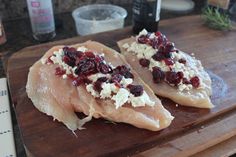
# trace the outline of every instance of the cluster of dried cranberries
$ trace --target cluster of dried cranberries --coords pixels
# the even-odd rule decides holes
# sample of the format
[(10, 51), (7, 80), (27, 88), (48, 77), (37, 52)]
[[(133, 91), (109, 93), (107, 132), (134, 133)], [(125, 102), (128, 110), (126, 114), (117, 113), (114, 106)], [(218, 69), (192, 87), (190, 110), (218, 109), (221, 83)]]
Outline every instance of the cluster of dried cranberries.
[[(62, 58), (63, 62), (70, 66), (74, 69), (75, 67), (74, 73), (78, 76), (76, 77), (72, 74), (66, 75), (73, 80), (72, 83), (74, 86), (78, 86), (82, 84), (89, 84), (93, 82), (87, 78), (89, 76), (96, 73), (109, 74), (110, 76), (109, 78), (105, 77), (101, 77), (96, 80), (93, 84), (94, 90), (100, 93), (102, 89), (102, 83), (106, 82), (109, 83), (115, 83), (115, 85), (119, 88), (123, 86), (120, 83), (122, 79), (122, 77), (127, 78), (131, 78), (133, 79), (134, 77), (130, 70), (127, 66), (123, 65), (118, 66), (113, 69), (110, 65), (105, 62), (104, 57), (97, 55), (90, 51), (83, 52), (79, 51), (72, 47), (64, 47), (63, 50), (64, 54)], [(142, 86), (136, 85), (129, 85), (128, 89), (130, 89), (130, 91), (133, 95), (138, 96), (142, 95), (143, 91), (143, 90)], [(57, 75), (61, 76), (67, 73), (66, 72), (66, 71), (59, 67), (57, 67), (55, 73)], [(52, 63), (49, 56), (48, 61), (50, 63)]]
[[(157, 49), (157, 51), (152, 57), (152, 59), (159, 62), (164, 61), (165, 64), (170, 67), (170, 66), (174, 65), (175, 61), (171, 58), (172, 53), (174, 52), (178, 53), (178, 50), (175, 48), (174, 43), (168, 41), (168, 40), (165, 35), (164, 35), (159, 31), (155, 33), (156, 38), (150, 38), (150, 34), (144, 35), (139, 36), (137, 40), (139, 44), (146, 44), (151, 46), (155, 49)], [(153, 79), (154, 83), (159, 83), (163, 81), (164, 80), (170, 84), (177, 86), (181, 81), (181, 79), (184, 84), (190, 84), (195, 88), (199, 87), (200, 83), (200, 79), (196, 76), (192, 78), (188, 81), (184, 76), (183, 72), (174, 72), (170, 70), (171, 71), (164, 72), (158, 67), (153, 67), (152, 71)], [(144, 67), (149, 67), (150, 61), (150, 60), (143, 58), (139, 60), (140, 65)], [(186, 60), (182, 58), (183, 59), (178, 60), (179, 63), (186, 64)]]

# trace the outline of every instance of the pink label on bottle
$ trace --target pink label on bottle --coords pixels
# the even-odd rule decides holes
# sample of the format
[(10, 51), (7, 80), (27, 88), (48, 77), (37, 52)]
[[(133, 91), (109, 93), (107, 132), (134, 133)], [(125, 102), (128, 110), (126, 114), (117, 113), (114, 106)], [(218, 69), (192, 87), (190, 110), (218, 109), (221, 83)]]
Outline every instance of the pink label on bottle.
[(40, 2), (31, 2), (31, 6), (36, 8), (40, 7)]

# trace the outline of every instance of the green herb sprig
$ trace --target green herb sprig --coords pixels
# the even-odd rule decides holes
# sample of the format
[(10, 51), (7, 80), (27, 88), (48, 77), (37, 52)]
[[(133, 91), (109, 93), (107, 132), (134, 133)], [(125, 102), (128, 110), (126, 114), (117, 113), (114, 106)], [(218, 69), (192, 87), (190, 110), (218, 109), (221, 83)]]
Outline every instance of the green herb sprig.
[(232, 30), (232, 24), (230, 19), (228, 15), (224, 13), (220, 13), (219, 8), (215, 8), (207, 7), (204, 10), (203, 8), (202, 16), (205, 21), (205, 24), (211, 28), (225, 31)]

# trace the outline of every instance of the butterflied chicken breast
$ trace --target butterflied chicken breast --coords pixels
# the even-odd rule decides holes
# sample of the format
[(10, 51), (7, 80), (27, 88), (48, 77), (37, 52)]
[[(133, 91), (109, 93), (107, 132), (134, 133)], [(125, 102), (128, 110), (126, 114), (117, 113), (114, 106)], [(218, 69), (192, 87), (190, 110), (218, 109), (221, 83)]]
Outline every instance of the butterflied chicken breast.
[(170, 99), (181, 105), (202, 108), (211, 108), (215, 106), (211, 103), (210, 96), (212, 92), (211, 85), (211, 80), (208, 74), (204, 69), (200, 61), (176, 48), (175, 49), (174, 43), (170, 42), (161, 32), (150, 33), (143, 29), (138, 36), (125, 39), (118, 42), (118, 45), (122, 53), (127, 61), (131, 66), (139, 75), (142, 79), (157, 95), (165, 97)]
[[(65, 124), (71, 130), (81, 129), (84, 123), (90, 121), (92, 117), (97, 118), (104, 118), (116, 122), (124, 122), (140, 128), (156, 131), (160, 130), (169, 126), (173, 118), (169, 112), (162, 106), (161, 102), (150, 89), (129, 66), (122, 55), (107, 47), (97, 42), (89, 41), (81, 44), (66, 46), (56, 46), (47, 51), (43, 57), (39, 60), (30, 68), (26, 89), (28, 96), (32, 101), (34, 106), (40, 111)], [(74, 112), (83, 112), (87, 117), (83, 119), (79, 119)]]

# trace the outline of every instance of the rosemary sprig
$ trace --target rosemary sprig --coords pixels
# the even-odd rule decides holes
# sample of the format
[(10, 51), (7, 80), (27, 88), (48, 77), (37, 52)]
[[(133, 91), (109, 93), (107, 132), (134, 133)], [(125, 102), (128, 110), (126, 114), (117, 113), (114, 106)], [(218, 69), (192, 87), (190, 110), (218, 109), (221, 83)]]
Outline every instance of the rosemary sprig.
[(202, 16), (205, 21), (205, 24), (211, 28), (221, 30), (231, 30), (233, 28), (232, 25), (231, 20), (230, 20), (228, 15), (224, 13), (220, 13), (219, 8), (215, 8), (205, 7), (207, 8), (203, 9)]

